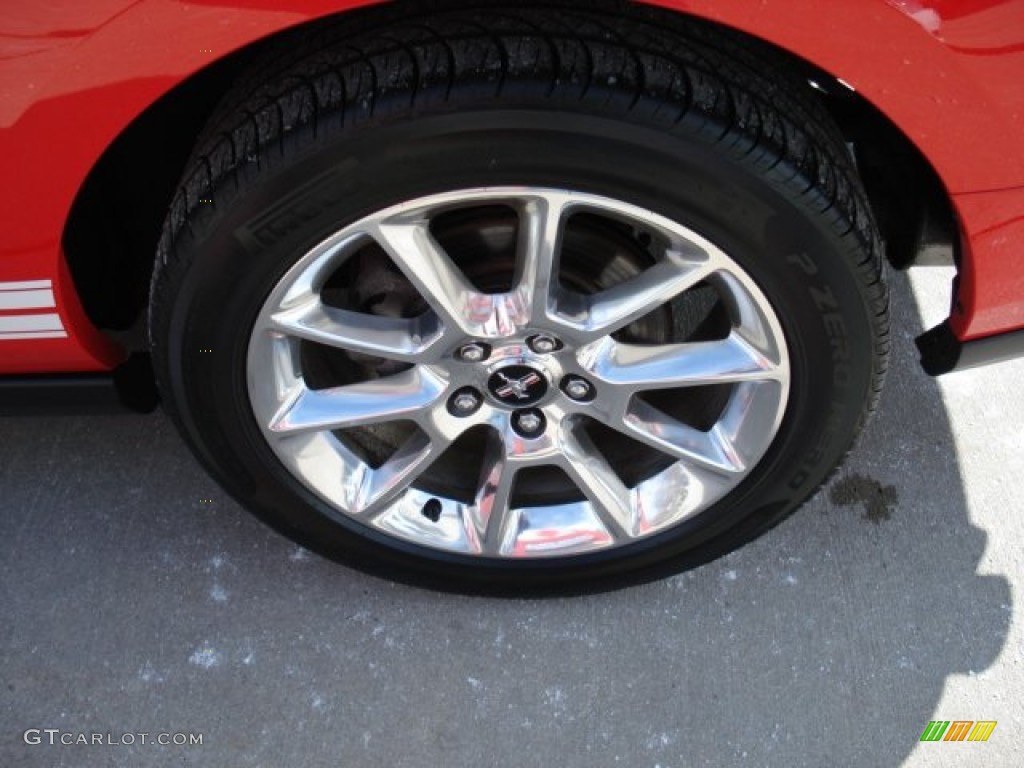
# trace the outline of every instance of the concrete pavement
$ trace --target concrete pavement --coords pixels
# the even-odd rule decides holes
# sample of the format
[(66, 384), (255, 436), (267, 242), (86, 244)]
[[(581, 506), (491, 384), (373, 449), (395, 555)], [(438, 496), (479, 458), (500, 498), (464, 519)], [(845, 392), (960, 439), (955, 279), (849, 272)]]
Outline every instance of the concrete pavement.
[[(546, 601), (495, 600), (435, 594), (366, 577), (301, 550), (252, 519), (203, 474), (163, 415), (0, 419), (0, 766), (65, 766), (331, 766), (502, 766), (672, 768), (679, 766), (1019, 766), (1024, 682), (1022, 647), (1024, 507), (1024, 362), (932, 381), (917, 370), (911, 340), (922, 326), (919, 310), (932, 320), (943, 314), (948, 270), (915, 273), (916, 303), (905, 276), (894, 278), (895, 353), (880, 411), (846, 467), (811, 503), (766, 537), (716, 563), (671, 579), (610, 594)], [(934, 720), (998, 720), (988, 743), (918, 743), (927, 722)], [(141, 744), (140, 734), (201, 734), (203, 745)], [(135, 744), (60, 745), (61, 736), (97, 733)], [(39, 744), (25, 743), (27, 729), (39, 729)]]

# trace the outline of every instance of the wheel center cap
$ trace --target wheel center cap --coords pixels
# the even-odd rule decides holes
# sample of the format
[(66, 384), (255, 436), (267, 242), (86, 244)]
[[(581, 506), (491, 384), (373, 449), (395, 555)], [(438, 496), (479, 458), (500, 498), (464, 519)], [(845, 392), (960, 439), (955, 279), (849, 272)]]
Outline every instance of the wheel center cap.
[(503, 404), (514, 407), (523, 407), (531, 405), (541, 400), (548, 390), (548, 385), (544, 376), (535, 369), (525, 365), (512, 365), (503, 368), (492, 374), (488, 380), (488, 389), (491, 395), (498, 401)]

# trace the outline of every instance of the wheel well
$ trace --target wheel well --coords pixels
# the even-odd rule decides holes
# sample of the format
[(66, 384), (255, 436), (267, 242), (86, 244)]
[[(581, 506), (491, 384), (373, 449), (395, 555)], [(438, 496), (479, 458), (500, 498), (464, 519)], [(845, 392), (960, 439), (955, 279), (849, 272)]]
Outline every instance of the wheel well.
[(853, 155), (883, 238), (889, 263), (898, 270), (918, 266), (959, 263), (960, 245), (956, 220), (950, 197), (936, 171), (925, 157), (902, 131), (874, 106), (841, 80), (790, 54), (791, 61), (800, 68), (809, 87), (819, 94), (825, 106), (841, 130)]
[(238, 73), (244, 70), (258, 53), (259, 44), (214, 63), (174, 88), (145, 110), (110, 144), (87, 176), (74, 201), (62, 238), (65, 257), (84, 309), (95, 326), (108, 331), (125, 331), (136, 325), (148, 301), (148, 284), (164, 218), (199, 133), (220, 99)]
[[(72, 207), (63, 237), (64, 252), (84, 309), (97, 328), (122, 332), (137, 327), (146, 307), (153, 261), (164, 218), (198, 136), (220, 100), (238, 76), (257, 64), (268, 47), (278, 45), (282, 38), (315, 30), (325, 23), (337, 23), (337, 16), (283, 31), (216, 62), (180, 84), (139, 115), (106, 150), (86, 178)], [(871, 104), (837, 78), (786, 51), (771, 46), (776, 56), (784, 56), (803, 76), (808, 88), (818, 94), (846, 137), (855, 158), (885, 240), (890, 263), (899, 269), (946, 254), (958, 245), (955, 220), (948, 194), (934, 169), (906, 136)], [(130, 346), (145, 346), (141, 337), (122, 339)], [(377, 7), (346, 14), (375, 14)], [(748, 39), (748, 35), (732, 30), (731, 34)], [(384, 6), (393, 12), (397, 3)]]

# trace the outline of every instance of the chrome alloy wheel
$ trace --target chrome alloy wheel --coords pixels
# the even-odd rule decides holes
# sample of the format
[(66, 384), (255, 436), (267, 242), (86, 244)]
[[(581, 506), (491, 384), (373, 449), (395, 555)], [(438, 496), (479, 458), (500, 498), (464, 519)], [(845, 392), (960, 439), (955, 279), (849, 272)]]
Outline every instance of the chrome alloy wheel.
[[(421, 198), (371, 214), (313, 246), (274, 286), (255, 321), (247, 355), (247, 385), (253, 412), (272, 451), (291, 474), (328, 504), (339, 521), (353, 521), (415, 545), (496, 559), (562, 556), (628, 545), (704, 512), (738, 485), (763, 458), (779, 429), (789, 396), (789, 357), (782, 328), (768, 300), (738, 263), (697, 233), (650, 211), (609, 198), (555, 189), (513, 187), (471, 189)], [(494, 206), (513, 211), (516, 224), (506, 280), (488, 285), (469, 279), (467, 263), (443, 245), (434, 225), (453, 212)], [(634, 237), (642, 264), (583, 290), (564, 276), (566, 234), (575, 221), (603, 222)], [(379, 269), (385, 261), (394, 277), (373, 277), (376, 311), (334, 299), (337, 275)], [(688, 297), (711, 292), (720, 321), (715, 332), (680, 331)], [(482, 450), (461, 452), (444, 472), (463, 475), (458, 482), (436, 476), (443, 457), (472, 434)], [(530, 493), (538, 469), (561, 477), (561, 489), (547, 497)], [(325, 373), (308, 347), (327, 349), (345, 359)], [(673, 403), (709, 402), (699, 419), (678, 417)], [(670, 337), (653, 341), (642, 332), (654, 315)], [(656, 457), (624, 471), (632, 453)]]

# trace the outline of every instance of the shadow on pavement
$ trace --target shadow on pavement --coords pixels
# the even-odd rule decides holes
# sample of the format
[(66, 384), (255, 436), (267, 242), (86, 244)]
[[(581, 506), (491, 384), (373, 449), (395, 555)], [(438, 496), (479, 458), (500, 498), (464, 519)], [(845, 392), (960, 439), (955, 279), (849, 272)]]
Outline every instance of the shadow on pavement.
[[(932, 716), (947, 677), (991, 665), (1007, 637), (1009, 586), (1004, 578), (977, 574), (986, 536), (969, 522), (951, 432), (938, 389), (916, 369), (910, 339), (919, 330), (906, 281), (896, 276), (895, 359), (880, 411), (845, 469), (804, 509), (766, 537), (721, 561), (665, 581), (606, 595), (538, 602), (458, 598), (381, 582), (311, 556), (249, 518), (201, 472), (163, 416), (13, 419), (0, 422), (0, 583), (2, 698), (0, 764), (23, 767), (88, 765), (515, 766), (847, 765), (892, 766), (905, 759)], [(22, 733), (28, 728), (57, 728), (69, 733), (202, 733), (203, 746), (56, 746), (24, 744)]]

